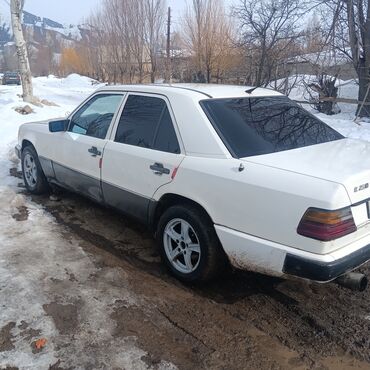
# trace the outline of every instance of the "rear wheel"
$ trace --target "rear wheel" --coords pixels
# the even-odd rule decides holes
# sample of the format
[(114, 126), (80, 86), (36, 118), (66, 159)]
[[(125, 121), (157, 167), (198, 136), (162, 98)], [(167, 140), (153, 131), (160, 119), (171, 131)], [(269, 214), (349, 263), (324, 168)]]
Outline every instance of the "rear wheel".
[(185, 205), (173, 206), (166, 210), (160, 219), (157, 231), (157, 238), (162, 258), (165, 263), (171, 272), (179, 279), (186, 282), (200, 282), (209, 280), (222, 272), (225, 266), (226, 258), (218, 239), (211, 221), (205, 213), (196, 207)]
[(21, 158), (22, 166), (23, 180), (24, 178), (25, 185), (28, 191), (34, 194), (41, 194), (46, 193), (49, 189), (48, 183), (45, 176), (39, 161), (38, 156), (35, 150), (32, 146), (27, 146), (22, 150), (22, 154)]

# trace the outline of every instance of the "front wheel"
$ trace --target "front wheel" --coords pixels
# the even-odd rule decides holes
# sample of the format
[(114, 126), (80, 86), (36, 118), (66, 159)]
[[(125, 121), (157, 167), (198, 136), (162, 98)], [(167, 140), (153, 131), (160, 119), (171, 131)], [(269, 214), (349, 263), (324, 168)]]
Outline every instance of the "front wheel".
[(222, 272), (225, 266), (226, 258), (216, 234), (212, 223), (207, 214), (196, 207), (184, 205), (172, 206), (164, 212), (159, 221), (157, 232), (157, 239), (162, 258), (169, 269), (177, 278), (185, 282), (200, 282), (209, 280)]
[(38, 158), (38, 156), (35, 150), (32, 146), (26, 146), (22, 151), (21, 159), (22, 167), (22, 171), (23, 177), (27, 190), (33, 194), (39, 195), (40, 194), (46, 193), (49, 189), (48, 183), (45, 176)]

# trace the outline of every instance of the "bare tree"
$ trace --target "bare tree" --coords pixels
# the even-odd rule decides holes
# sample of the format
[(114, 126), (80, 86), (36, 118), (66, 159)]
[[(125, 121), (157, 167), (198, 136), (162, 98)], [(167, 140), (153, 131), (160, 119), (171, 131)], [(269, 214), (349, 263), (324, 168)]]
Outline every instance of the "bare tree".
[(302, 44), (304, 53), (311, 53), (320, 52), (328, 46), (328, 39), (325, 38), (325, 33), (323, 29), (323, 26), (321, 22), (317, 13), (314, 13), (311, 17), (307, 19), (307, 24), (303, 32), (303, 39), (302, 37), (303, 45)]
[(356, 72), (358, 78), (359, 88), (358, 98), (359, 102), (356, 115), (362, 117), (370, 117), (370, 106), (366, 104), (362, 104), (362, 102), (370, 103), (370, 4), (370, 0), (316, 0), (319, 5), (321, 5), (322, 17), (321, 22), (325, 25), (327, 42), (327, 46), (329, 46), (342, 57), (346, 56), (353, 66)]
[[(98, 75), (106, 81), (114, 83), (119, 82), (154, 82), (160, 74), (165, 75), (163, 68), (164, 60), (161, 52), (164, 48), (164, 29), (166, 22), (165, 0), (103, 0), (101, 8), (89, 19), (91, 33), (90, 40), (84, 42), (82, 53), (87, 56), (87, 69), (91, 75), (95, 69), (99, 71)], [(180, 42), (173, 40), (178, 49), (171, 48), (171, 59), (173, 59), (176, 79), (189, 81), (222, 82), (230, 75), (230, 70), (237, 71), (234, 67), (240, 60), (240, 52), (236, 50), (232, 41), (233, 37), (233, 31), (230, 20), (225, 11), (222, 0), (193, 0), (185, 16), (184, 23), (184, 28)]]
[[(184, 26), (183, 34), (188, 48), (192, 54), (194, 62), (195, 74), (194, 79), (198, 82), (205, 82), (210, 83), (213, 75), (220, 76), (227, 65), (227, 56), (230, 56), (232, 32), (230, 21), (226, 14), (222, 0), (192, 0), (191, 5), (187, 8), (183, 22)], [(220, 79), (216, 77), (217, 82)]]
[(164, 29), (165, 19), (165, 0), (146, 0), (144, 4), (145, 22), (145, 31), (144, 31), (146, 43), (150, 60), (151, 69), (150, 73), (151, 77), (151, 82), (154, 83), (156, 78), (156, 75), (158, 67), (158, 57), (160, 48), (161, 38)]
[(189, 49), (192, 51), (195, 62), (197, 80), (199, 80), (195, 82), (205, 82), (203, 70), (204, 60), (202, 51), (203, 49), (204, 24), (205, 4), (206, 0), (193, 0), (192, 5), (188, 7), (185, 16), (184, 20), (185, 30), (185, 39), (187, 39)]
[[(348, 30), (348, 36), (352, 62), (358, 76), (359, 86), (359, 93), (358, 98), (360, 102), (363, 101), (370, 102), (370, 95), (369, 91), (370, 87), (370, 0), (360, 0), (356, 1), (352, 0), (345, 0), (341, 8), (346, 10)], [(370, 118), (370, 106), (364, 105), (360, 103), (357, 110), (357, 115), (361, 117), (365, 116)]]
[(22, 15), (24, 4), (24, 0), (11, 0), (10, 5), (12, 26), (17, 52), (20, 73), (21, 77), (23, 93), (23, 99), (25, 102), (34, 103), (35, 99), (33, 93), (32, 78), (28, 56), (27, 47), (24, 37), (22, 27)]
[(131, 18), (129, 22), (127, 22), (129, 38), (129, 43), (131, 51), (132, 56), (138, 73), (138, 82), (142, 84), (144, 77), (144, 66), (146, 61), (145, 48), (145, 38), (144, 40), (145, 30), (144, 4), (143, 0), (138, 0), (136, 1), (129, 1), (127, 5), (128, 13)]
[(268, 0), (262, 1), (244, 0), (240, 0), (240, 4), (233, 9), (233, 14), (239, 19), (242, 32), (242, 37), (239, 45), (244, 46), (246, 53), (246, 63), (252, 63), (254, 76), (250, 75), (250, 82), (257, 86), (266, 85), (270, 82), (273, 73), (280, 62), (288, 57), (293, 48), (294, 50), (297, 39), (302, 35), (299, 22), (304, 12), (304, 8), (305, 2), (301, 0)]
[(101, 9), (89, 18), (89, 22), (92, 33), (90, 44), (84, 46), (91, 49), (90, 53), (85, 51), (86, 55), (93, 53), (92, 58), (94, 66), (98, 65), (100, 72), (108, 82), (143, 82), (150, 76), (154, 80), (157, 69), (157, 52), (162, 24), (161, 23), (163, 0), (103, 0)]

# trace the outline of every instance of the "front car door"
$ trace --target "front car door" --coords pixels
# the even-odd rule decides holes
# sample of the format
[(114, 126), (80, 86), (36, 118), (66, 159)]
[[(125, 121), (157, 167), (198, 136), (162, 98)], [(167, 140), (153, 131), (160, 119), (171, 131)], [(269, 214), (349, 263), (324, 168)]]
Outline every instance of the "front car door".
[(120, 117), (112, 134), (112, 140), (109, 140), (105, 148), (102, 169), (102, 185), (105, 202), (110, 205), (144, 222), (148, 222), (148, 210), (150, 202), (154, 194), (159, 187), (172, 181), (173, 172), (180, 164), (184, 157), (181, 141), (169, 103), (165, 97), (155, 95), (130, 93), (127, 98)]
[(100, 180), (101, 172), (100, 167), (100, 163), (106, 142), (106, 138), (110, 127), (116, 115), (123, 98), (123, 94), (105, 92), (95, 94), (72, 115), (67, 132), (59, 133), (58, 144), (56, 151), (56, 155), (53, 161), (53, 165), (57, 182), (73, 190), (84, 194), (98, 201), (102, 202), (102, 194)]

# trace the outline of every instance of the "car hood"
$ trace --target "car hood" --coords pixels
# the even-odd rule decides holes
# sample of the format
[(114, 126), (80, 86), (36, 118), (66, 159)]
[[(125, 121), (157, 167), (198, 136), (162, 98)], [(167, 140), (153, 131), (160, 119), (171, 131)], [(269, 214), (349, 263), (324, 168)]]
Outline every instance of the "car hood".
[(49, 122), (57, 120), (61, 120), (66, 119), (65, 117), (63, 118), (55, 118), (46, 120), (29, 122), (25, 123), (26, 125), (31, 124), (49, 124)]
[(297, 173), (330, 181), (344, 185), (352, 203), (356, 203), (368, 198), (370, 198), (370, 143), (365, 141), (350, 139), (343, 139), (341, 140), (294, 149), (265, 155), (243, 158), (242, 160)]

